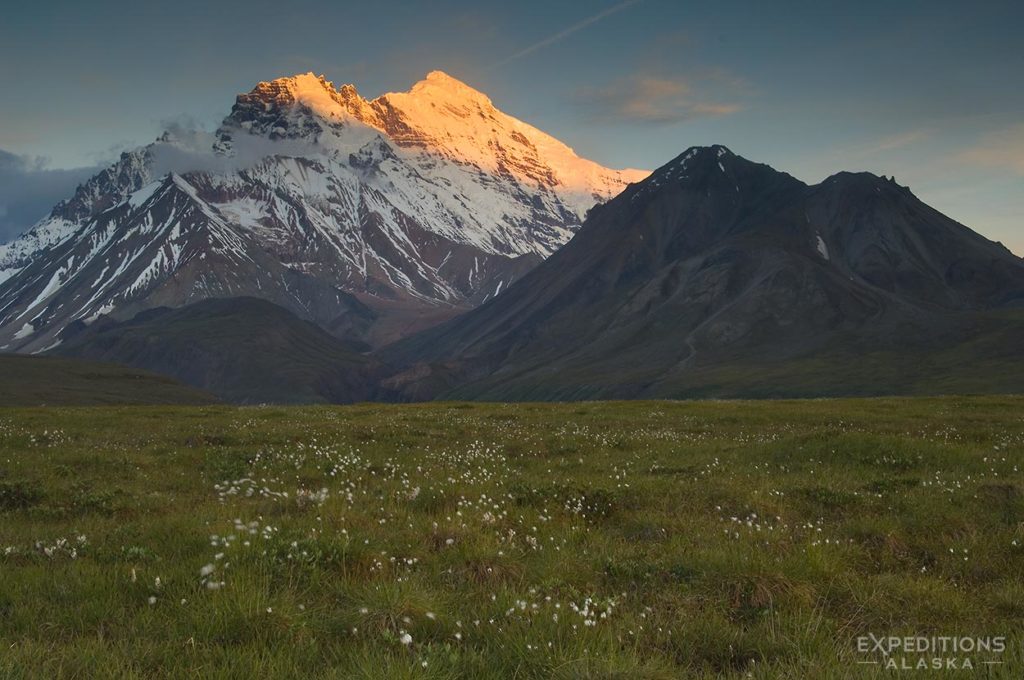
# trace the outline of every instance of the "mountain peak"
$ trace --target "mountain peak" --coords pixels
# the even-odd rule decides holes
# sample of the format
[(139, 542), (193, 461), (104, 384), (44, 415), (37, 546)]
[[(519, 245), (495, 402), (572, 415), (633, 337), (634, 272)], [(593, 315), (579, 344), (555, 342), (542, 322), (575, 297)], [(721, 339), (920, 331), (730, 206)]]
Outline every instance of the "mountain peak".
[(322, 75), (317, 75), (311, 72), (276, 78), (268, 81), (260, 81), (247, 94), (251, 96), (261, 96), (268, 99), (275, 99), (282, 96), (297, 99), (304, 95), (317, 94), (324, 92), (335, 93), (334, 85)]
[(353, 103), (365, 103), (352, 84), (345, 84), (338, 88), (322, 74), (318, 75), (310, 72), (260, 82), (249, 92), (238, 96), (237, 102), (241, 104), (259, 102), (265, 105), (285, 106), (296, 103), (304, 104), (320, 114), (326, 114), (336, 109), (338, 105), (347, 108)]
[(465, 84), (442, 70), (435, 69), (431, 71), (425, 76), (424, 80), (433, 82), (446, 83), (450, 83), (459, 86), (466, 86)]
[(710, 176), (725, 177), (724, 183), (733, 189), (738, 190), (735, 180), (737, 173), (745, 174), (755, 167), (769, 171), (773, 174), (780, 174), (768, 166), (755, 163), (734, 153), (724, 145), (715, 144), (706, 146), (692, 146), (653, 173), (648, 183), (652, 188), (669, 183), (674, 184), (679, 181), (690, 181), (698, 177), (705, 178)]
[(433, 70), (406, 92), (389, 92), (370, 100), (362, 98), (351, 84), (337, 89), (324, 76), (307, 73), (260, 83), (250, 93), (239, 95), (231, 112), (217, 132), (216, 153), (230, 153), (234, 135), (241, 132), (267, 136), (271, 139), (301, 139), (348, 154), (359, 151), (369, 140), (365, 132), (375, 131), (384, 135), (394, 146), (426, 148), (464, 164), (473, 164), (484, 172), (502, 175), (535, 186), (558, 187), (571, 203), (573, 212), (581, 216), (597, 201), (610, 199), (628, 182), (642, 179), (650, 173), (637, 170), (613, 171), (579, 157), (564, 143), (497, 109), (488, 96), (443, 71)]
[(705, 146), (692, 146), (688, 148), (660, 169), (666, 171), (674, 171), (684, 169), (688, 167), (694, 162), (711, 162), (720, 161), (726, 158), (739, 158), (726, 147), (722, 145), (714, 145)]
[(904, 188), (896, 182), (895, 176), (877, 175), (873, 173), (865, 171), (856, 172), (848, 171), (840, 171), (826, 178), (822, 183), (824, 185), (840, 182), (838, 183), (858, 184), (864, 186), (893, 186)]
[(215, 152), (231, 155), (232, 141), (235, 133), (240, 130), (250, 133), (268, 135), (271, 139), (294, 138), (315, 139), (323, 128), (318, 120), (335, 121), (351, 116), (362, 121), (373, 118), (372, 112), (368, 113), (369, 103), (360, 96), (353, 85), (346, 84), (338, 88), (323, 76), (308, 72), (260, 82), (250, 91), (238, 95), (230, 113), (216, 133), (217, 141), (213, 147)]
[(440, 70), (435, 70), (428, 73), (425, 78), (414, 84), (409, 93), (410, 95), (449, 102), (453, 100), (468, 100), (489, 106), (494, 106), (488, 96), (463, 82)]

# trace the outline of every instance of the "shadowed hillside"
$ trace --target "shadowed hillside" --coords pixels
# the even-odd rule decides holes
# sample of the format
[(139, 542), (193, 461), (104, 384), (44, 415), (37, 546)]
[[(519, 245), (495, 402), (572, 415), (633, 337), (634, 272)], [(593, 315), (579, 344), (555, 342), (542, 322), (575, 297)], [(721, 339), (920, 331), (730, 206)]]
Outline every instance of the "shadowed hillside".
[(141, 313), (129, 321), (81, 328), (73, 340), (57, 349), (60, 354), (99, 360), (112, 361), (171, 375), (187, 384), (207, 390), (226, 400), (241, 403), (294, 403), (347, 402), (370, 399), (376, 391), (376, 362), (360, 353), (361, 347), (341, 341), (312, 323), (300, 319), (286, 309), (257, 298), (210, 299), (178, 309), (159, 308)]
[(65, 358), (0, 354), (0, 406), (72, 406), (136, 404), (210, 404), (217, 400), (209, 393), (183, 385), (171, 378), (120, 365)]

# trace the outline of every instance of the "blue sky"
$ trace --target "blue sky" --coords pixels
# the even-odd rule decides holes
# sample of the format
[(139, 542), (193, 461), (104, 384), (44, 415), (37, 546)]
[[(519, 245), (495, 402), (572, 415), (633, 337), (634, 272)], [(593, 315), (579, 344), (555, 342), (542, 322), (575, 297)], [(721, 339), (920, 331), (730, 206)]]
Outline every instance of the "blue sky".
[(938, 209), (1024, 255), (1024, 39), (1024, 5), (1011, 2), (688, 2), (677, 0), (562, 2), (392, 2), (376, 7), (370, 3), (244, 0), (147, 4), (117, 0), (41, 2), (5, 8), (0, 35), (0, 240), (15, 230), (46, 201), (69, 191), (87, 167), (107, 162), (121, 149), (151, 141), (167, 124), (184, 122), (212, 129), (231, 107), (234, 95), (261, 80), (313, 70), (338, 83), (353, 82), (365, 97), (407, 88), (431, 69), (442, 69), (489, 94), (498, 107), (559, 137), (585, 156), (611, 166), (656, 167), (690, 145), (722, 143), (742, 154), (814, 183), (839, 170), (865, 170), (893, 176)]

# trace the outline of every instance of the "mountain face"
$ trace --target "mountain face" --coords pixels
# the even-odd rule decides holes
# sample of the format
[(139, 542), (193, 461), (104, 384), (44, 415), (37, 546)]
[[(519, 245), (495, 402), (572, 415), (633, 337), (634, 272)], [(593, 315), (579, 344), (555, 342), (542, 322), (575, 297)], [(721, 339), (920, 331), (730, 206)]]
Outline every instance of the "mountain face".
[(552, 137), (497, 110), (485, 95), (436, 70), (406, 93), (390, 93), (367, 101), (349, 84), (337, 89), (323, 78), (308, 74), (262, 83), (239, 98), (216, 134), (168, 133), (149, 146), (128, 153), (87, 182), (21, 239), (0, 248), (0, 351), (41, 352), (64, 342), (63, 329), (77, 322), (92, 323), (104, 315), (123, 321), (148, 308), (181, 306), (209, 298), (248, 296), (266, 299), (341, 336), (379, 344), (450, 317), (496, 295), (568, 240), (592, 206), (613, 196), (648, 173), (610, 170), (581, 158)]
[(706, 396), (793, 396), (1024, 389), (1024, 260), (928, 207), (895, 181), (866, 174), (840, 173), (813, 187), (715, 146), (691, 149), (608, 203), (595, 207), (573, 240), (490, 303), (384, 350), (383, 357), (407, 369), (388, 381), (409, 398), (444, 396), (492, 399), (559, 399)]
[(80, 323), (68, 329), (68, 338), (55, 352), (63, 356), (117, 363), (169, 376), (228, 401), (239, 403), (342, 403), (387, 397), (376, 388), (382, 373), (380, 364), (362, 353), (363, 347), (350, 345), (277, 305), (257, 298), (208, 299), (179, 308), (160, 308), (145, 310), (129, 321), (100, 320), (88, 326)]

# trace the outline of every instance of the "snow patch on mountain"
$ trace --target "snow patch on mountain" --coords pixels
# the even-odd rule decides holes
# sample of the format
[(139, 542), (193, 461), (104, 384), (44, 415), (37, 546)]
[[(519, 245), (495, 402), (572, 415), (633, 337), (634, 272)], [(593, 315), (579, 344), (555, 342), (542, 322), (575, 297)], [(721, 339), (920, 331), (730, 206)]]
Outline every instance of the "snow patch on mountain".
[(829, 262), (830, 258), (828, 247), (820, 233), (816, 235), (816, 244), (817, 250), (821, 257)]

